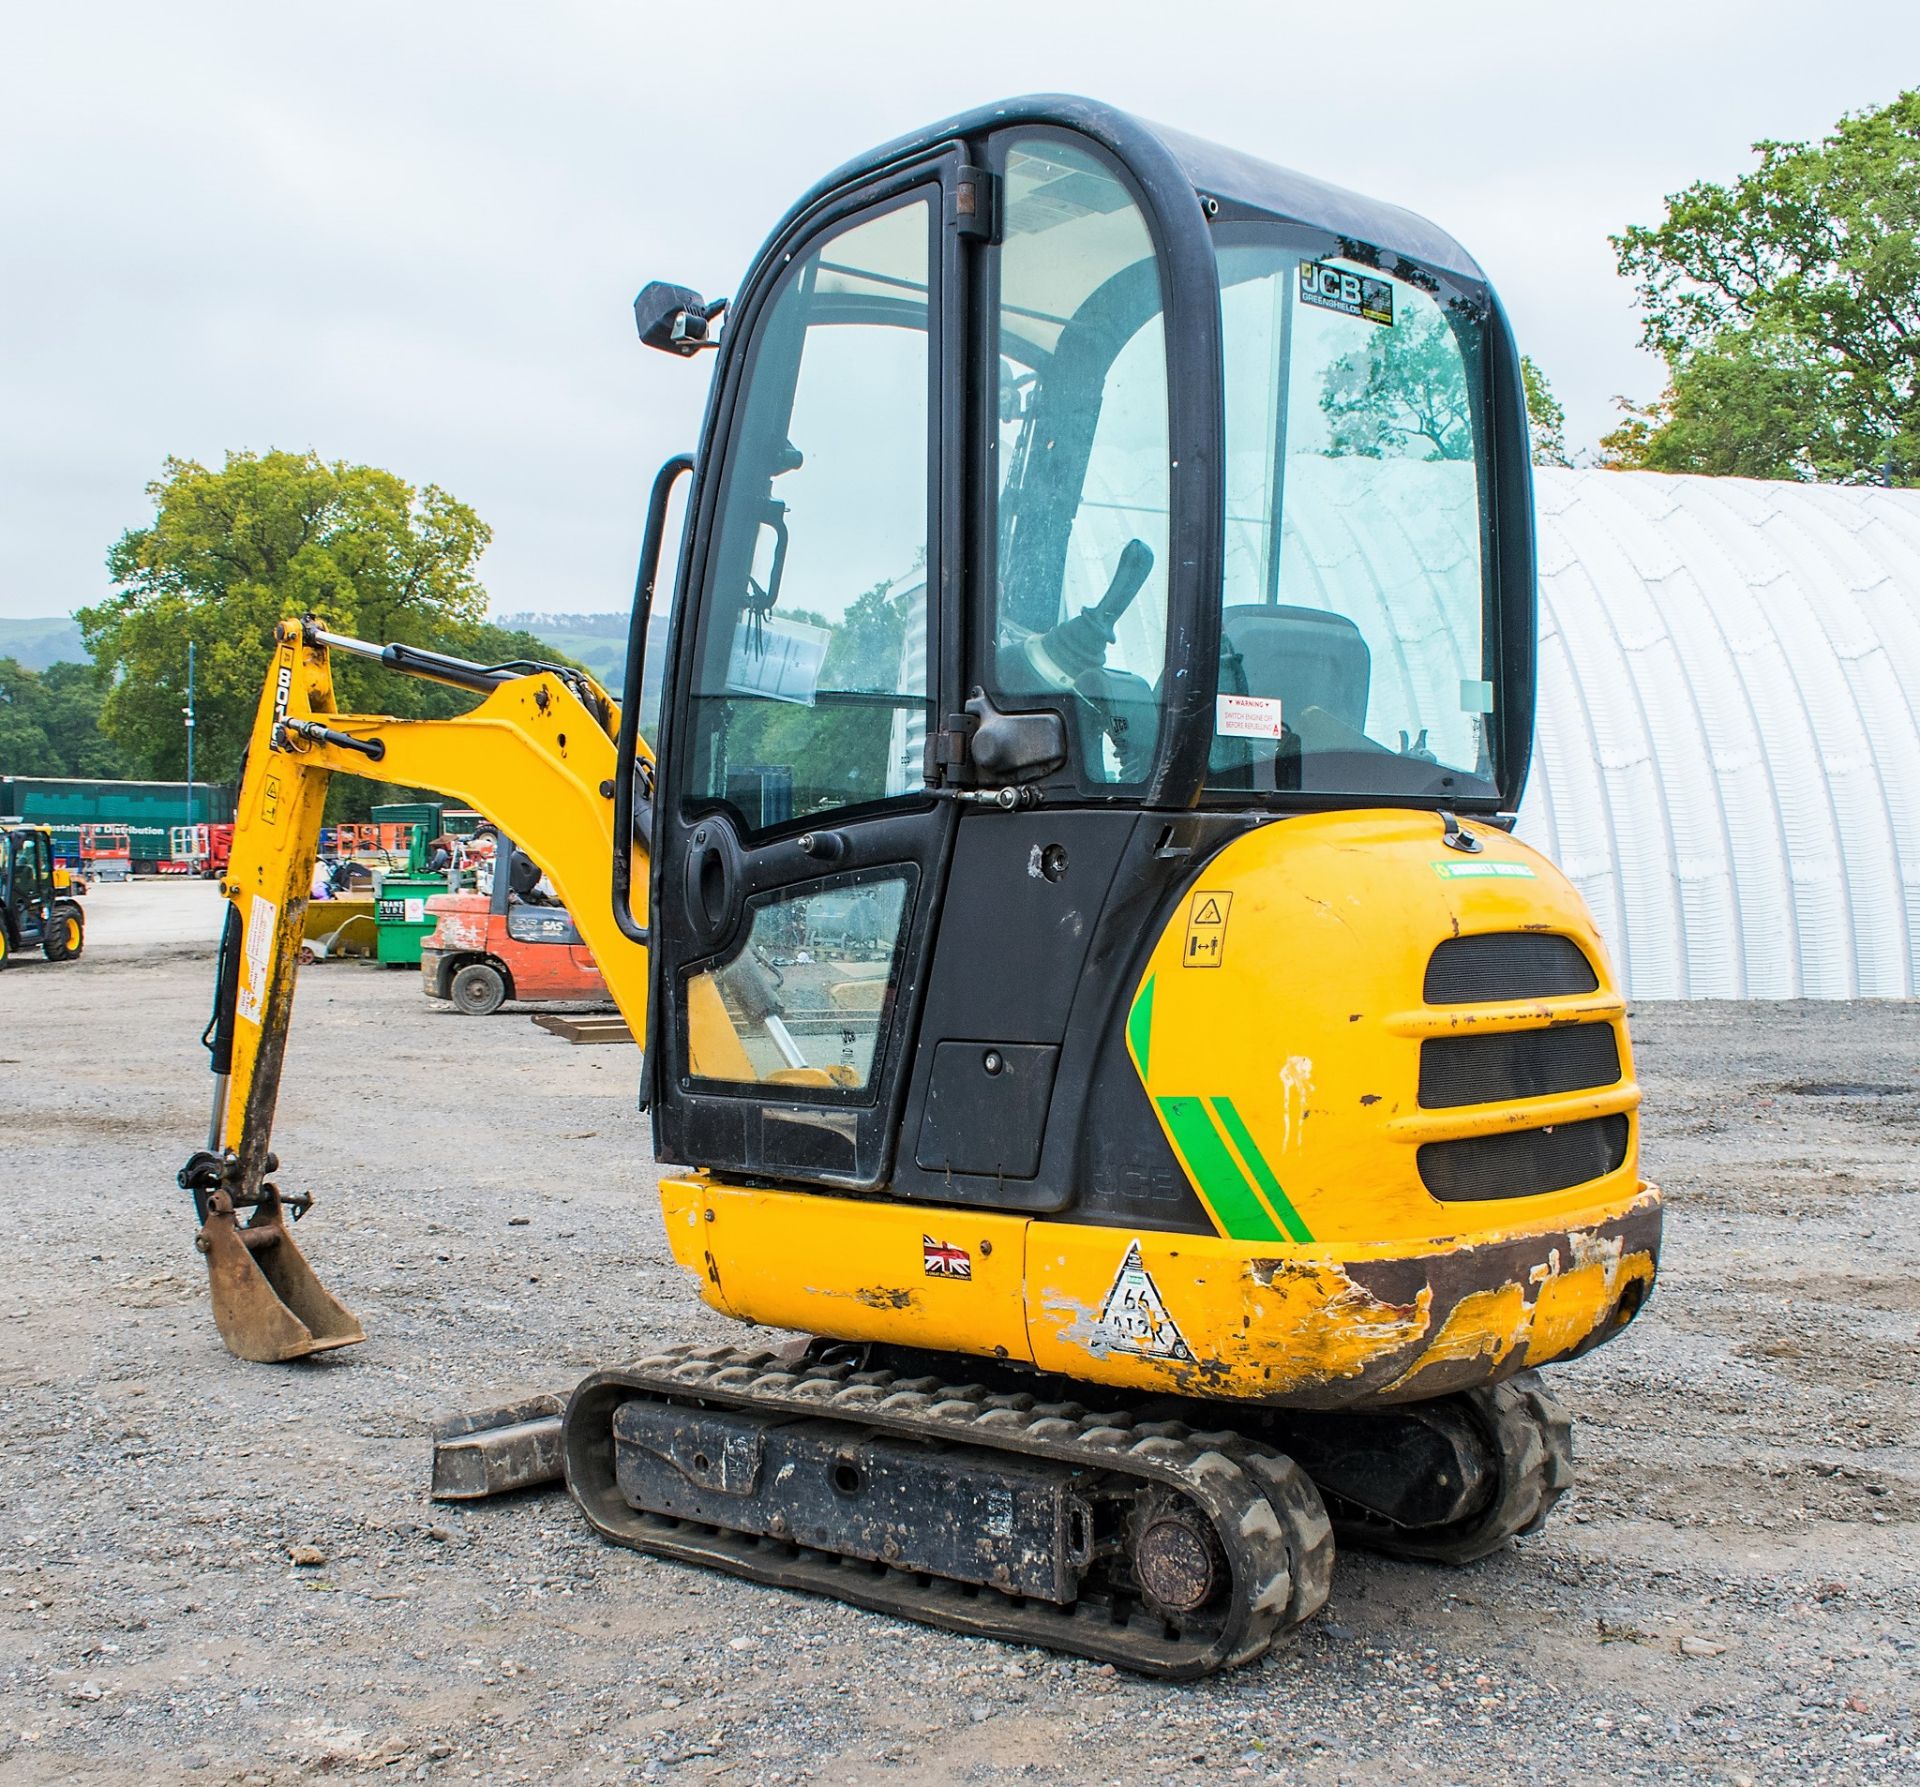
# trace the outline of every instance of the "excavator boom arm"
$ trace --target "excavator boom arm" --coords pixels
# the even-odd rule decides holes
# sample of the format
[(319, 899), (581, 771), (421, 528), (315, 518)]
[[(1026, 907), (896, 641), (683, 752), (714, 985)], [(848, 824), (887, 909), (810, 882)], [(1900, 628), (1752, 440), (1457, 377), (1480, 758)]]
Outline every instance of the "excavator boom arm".
[[(248, 1359), (282, 1359), (361, 1339), (358, 1322), (321, 1287), (287, 1230), (309, 1199), (284, 1197), (268, 1176), (278, 1168), (270, 1144), (326, 794), (332, 775), (347, 774), (433, 789), (479, 809), (541, 863), (600, 967), (611, 995), (636, 1036), (646, 1034), (645, 855), (631, 843), (626, 881), (640, 910), (616, 914), (608, 866), (614, 861), (617, 706), (585, 674), (534, 665), (489, 669), (407, 647), (376, 647), (328, 634), (313, 621), (281, 623), (238, 794), (232, 852), (223, 891), (228, 903), (209, 1044), (214, 1056), (215, 1099), (207, 1150), (194, 1156), (180, 1176), (202, 1219), (198, 1245), (210, 1262), (216, 1319), (231, 1350)], [(451, 719), (411, 720), (336, 710), (330, 654), (342, 648), (379, 659), (393, 669), (485, 692), (475, 709)], [(643, 746), (637, 761), (652, 771)]]

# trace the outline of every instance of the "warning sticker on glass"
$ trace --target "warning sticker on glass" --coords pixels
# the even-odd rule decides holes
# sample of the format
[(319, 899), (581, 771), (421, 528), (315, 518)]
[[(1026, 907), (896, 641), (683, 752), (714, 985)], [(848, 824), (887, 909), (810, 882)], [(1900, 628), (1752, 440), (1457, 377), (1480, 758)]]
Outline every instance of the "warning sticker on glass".
[(827, 650), (835, 634), (829, 629), (789, 617), (749, 613), (737, 622), (727, 669), (726, 686), (729, 692), (812, 706)]
[(276, 903), (256, 895), (252, 900), (244, 935), (241, 975), (236, 994), (236, 1015), (256, 1025), (261, 1023), (277, 913)]
[(1283, 735), (1281, 699), (1219, 693), (1216, 698), (1216, 736), (1280, 740)]
[(1388, 280), (1318, 262), (1301, 262), (1299, 270), (1299, 295), (1303, 302), (1387, 326), (1393, 324), (1393, 286)]
[(1138, 1240), (1130, 1245), (1115, 1280), (1102, 1305), (1097, 1324), (1099, 1336), (1109, 1350), (1149, 1358), (1191, 1362), (1193, 1354), (1176, 1325), (1143, 1261)]

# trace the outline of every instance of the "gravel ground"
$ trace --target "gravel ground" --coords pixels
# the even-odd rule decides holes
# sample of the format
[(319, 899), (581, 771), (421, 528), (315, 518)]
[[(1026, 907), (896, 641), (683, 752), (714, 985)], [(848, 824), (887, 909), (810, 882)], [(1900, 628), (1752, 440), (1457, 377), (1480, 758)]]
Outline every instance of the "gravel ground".
[[(514, 1013), (468, 1021), (425, 1003), (413, 975), (333, 962), (304, 976), (277, 1139), (289, 1184), (321, 1195), (302, 1241), (371, 1335), (367, 1345), (298, 1367), (243, 1366), (219, 1346), (174, 1171), (205, 1129), (206, 889), (110, 890), (81, 963), (20, 963), (0, 978), (10, 1258), (0, 1285), (0, 1780), (267, 1784), (382, 1773), (388, 1781), (1278, 1781), (1291, 1783), (1908, 1782), (1920, 1779), (1920, 1395), (1920, 1005), (1650, 1006), (1636, 1015), (1650, 1164), (1670, 1193), (1666, 1273), (1650, 1309), (1621, 1340), (1553, 1376), (1579, 1417), (1580, 1483), (1542, 1535), (1460, 1573), (1343, 1556), (1326, 1612), (1250, 1669), (1178, 1689), (655, 1562), (595, 1542), (558, 1492), (454, 1511), (424, 1501), (427, 1420), (568, 1381), (655, 1338), (742, 1339), (688, 1298), (665, 1256), (631, 1047), (571, 1048)], [(140, 948), (143, 913), (172, 941)]]

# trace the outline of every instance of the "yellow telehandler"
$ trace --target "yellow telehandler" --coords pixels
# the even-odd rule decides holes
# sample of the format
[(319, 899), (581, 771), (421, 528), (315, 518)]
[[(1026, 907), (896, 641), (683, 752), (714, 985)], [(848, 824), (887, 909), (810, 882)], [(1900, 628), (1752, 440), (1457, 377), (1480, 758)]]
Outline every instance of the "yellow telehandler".
[(50, 827), (0, 818), (0, 970), (24, 950), (37, 947), (49, 962), (78, 959), (84, 947), (86, 921), (75, 894), (86, 891), (55, 858)]
[[(593, 1526), (621, 1544), (943, 1625), (1185, 1678), (1249, 1659), (1325, 1598), (1334, 1537), (1404, 1556), (1464, 1562), (1538, 1525), (1571, 1479), (1569, 1422), (1534, 1373), (1618, 1334), (1654, 1283), (1661, 1199), (1641, 1177), (1625, 1008), (1589, 914), (1560, 872), (1510, 835), (1533, 735), (1535, 593), (1527, 427), (1514, 338), (1484, 275), (1449, 236), (1415, 216), (1074, 98), (994, 105), (881, 147), (815, 186), (777, 228), (729, 305), (655, 283), (634, 306), (645, 343), (715, 367), (699, 452), (663, 466), (648, 511), (620, 704), (581, 672), (529, 663), (490, 666), (339, 636), (314, 616), (281, 625), (239, 796), (215, 1017), (212, 1133), (188, 1166), (222, 1336), (241, 1357), (284, 1360), (363, 1337), (295, 1247), (269, 1144), (312, 859), (331, 774), (428, 786), (478, 807), (543, 863), (643, 1049), (668, 1242), (710, 1307), (803, 1337), (781, 1352), (671, 1348), (588, 1376), (560, 1414), (529, 1407), (443, 1434), (441, 1493), (482, 1493), (560, 1471)], [(464, 718), (417, 722), (335, 711), (330, 662), (347, 652), (481, 695)], [(692, 475), (671, 597), (653, 600), (672, 491)]]

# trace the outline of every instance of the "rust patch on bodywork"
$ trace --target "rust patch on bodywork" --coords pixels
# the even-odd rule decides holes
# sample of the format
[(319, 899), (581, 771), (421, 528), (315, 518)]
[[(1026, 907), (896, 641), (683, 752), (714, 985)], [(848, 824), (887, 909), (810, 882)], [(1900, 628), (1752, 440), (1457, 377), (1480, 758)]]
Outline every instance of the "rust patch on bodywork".
[[(1422, 1400), (1497, 1381), (1525, 1368), (1579, 1355), (1602, 1342), (1636, 1316), (1655, 1277), (1662, 1223), (1659, 1195), (1651, 1191), (1629, 1210), (1603, 1224), (1393, 1259), (1336, 1263), (1281, 1259), (1249, 1261), (1251, 1287), (1278, 1290), (1308, 1274), (1319, 1278), (1319, 1294), (1304, 1301), (1280, 1298), (1280, 1308), (1299, 1311), (1277, 1331), (1258, 1324), (1247, 1330), (1228, 1367), (1259, 1366), (1274, 1382), (1267, 1399), (1300, 1407), (1343, 1407)], [(1341, 1286), (1326, 1296), (1329, 1273)]]

